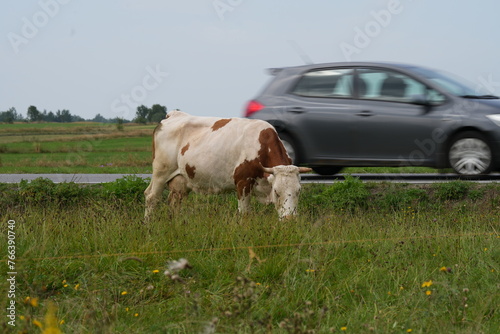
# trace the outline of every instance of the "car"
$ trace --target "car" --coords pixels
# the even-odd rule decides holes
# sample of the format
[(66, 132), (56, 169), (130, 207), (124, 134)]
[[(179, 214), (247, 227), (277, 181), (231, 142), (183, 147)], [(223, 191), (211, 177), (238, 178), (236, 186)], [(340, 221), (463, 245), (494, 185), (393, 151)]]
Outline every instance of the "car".
[(382, 62), (347, 62), (316, 64), (269, 69), (272, 78), (259, 95), (249, 101), (244, 112), (245, 117), (265, 120), (275, 127), (294, 164), (311, 167), (317, 174), (328, 175), (337, 173), (344, 167), (369, 167), (384, 166), (389, 167), (418, 166), (442, 169), (451, 167), (456, 173), (467, 176), (487, 174), (500, 168), (500, 100), (497, 96), (479, 92), (477, 88), (445, 72), (414, 65)]

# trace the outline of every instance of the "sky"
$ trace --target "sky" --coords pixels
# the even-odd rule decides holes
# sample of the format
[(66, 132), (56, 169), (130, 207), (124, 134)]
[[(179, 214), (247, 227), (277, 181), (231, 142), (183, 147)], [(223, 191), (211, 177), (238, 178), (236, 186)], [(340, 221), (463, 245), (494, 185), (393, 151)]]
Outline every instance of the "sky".
[(107, 118), (133, 119), (137, 106), (159, 104), (200, 116), (241, 117), (247, 102), (257, 95), (270, 78), (265, 68), (302, 65), (307, 62), (319, 63), (345, 61), (393, 61), (425, 66), (454, 73), (500, 96), (500, 43), (498, 38), (500, 2), (493, 0), (471, 1), (453, 0), (371, 0), (357, 1), (323, 0), (105, 0), (2, 0), (0, 7), (0, 112), (12, 107), (25, 116), (30, 104), (48, 112), (67, 109), (74, 114), (90, 120), (98, 113)]

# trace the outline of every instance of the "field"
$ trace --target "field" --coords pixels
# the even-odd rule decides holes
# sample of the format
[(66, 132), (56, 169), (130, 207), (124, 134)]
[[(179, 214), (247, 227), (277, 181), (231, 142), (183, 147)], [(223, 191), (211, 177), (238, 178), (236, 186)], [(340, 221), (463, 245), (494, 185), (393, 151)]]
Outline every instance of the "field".
[[(104, 124), (88, 122), (82, 123), (32, 123), (0, 124), (0, 173), (133, 173), (151, 173), (151, 149), (152, 135), (155, 125), (124, 124), (121, 130), (114, 124)], [(352, 173), (377, 172), (392, 173), (435, 172), (435, 169), (418, 167), (405, 167), (403, 168), (347, 168), (343, 172)]]
[[(305, 185), (302, 192), (298, 218), (279, 222), (273, 207), (252, 203), (253, 212), (245, 216), (236, 215), (235, 195), (190, 196), (181, 211), (175, 212), (163, 204), (150, 224), (142, 223), (144, 180), (131, 177), (108, 184), (83, 187), (69, 183), (56, 185), (43, 179), (17, 185), (1, 185), (2, 233), (6, 239), (9, 225), (15, 233), (16, 271), (16, 329), (2, 322), (4, 332), (23, 333), (60, 333), (150, 333), (496, 333), (500, 325), (500, 253), (499, 248), (500, 186), (472, 184), (458, 181), (430, 186), (421, 186), (363, 183), (353, 178), (331, 186)], [(10, 283), (3, 279), (0, 284), (2, 296), (6, 296)], [(190, 265), (175, 268), (173, 261), (186, 258)], [(2, 309), (6, 309), (8, 301), (2, 297)], [(10, 270), (2, 264), (4, 274)]]
[(0, 124), (0, 173), (151, 173), (151, 142), (154, 125), (124, 124), (121, 130), (115, 124), (86, 123), (34, 123)]

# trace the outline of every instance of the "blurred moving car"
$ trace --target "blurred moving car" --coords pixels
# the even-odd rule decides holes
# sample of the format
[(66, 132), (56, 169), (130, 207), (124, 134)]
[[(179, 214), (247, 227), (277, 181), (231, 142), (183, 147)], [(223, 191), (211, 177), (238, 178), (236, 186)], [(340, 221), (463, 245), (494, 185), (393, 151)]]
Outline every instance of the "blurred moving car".
[(348, 166), (386, 166), (390, 167), (413, 166), (424, 166), (438, 168), (452, 168), (457, 174), (470, 175), (487, 174), (500, 168), (500, 100), (496, 96), (478, 93), (476, 89), (451, 75), (418, 66), (390, 63), (358, 62), (318, 64), (270, 69), (273, 78), (260, 94), (248, 103), (244, 116), (268, 121), (275, 127), (295, 164), (310, 166), (316, 173), (324, 175), (334, 174)]

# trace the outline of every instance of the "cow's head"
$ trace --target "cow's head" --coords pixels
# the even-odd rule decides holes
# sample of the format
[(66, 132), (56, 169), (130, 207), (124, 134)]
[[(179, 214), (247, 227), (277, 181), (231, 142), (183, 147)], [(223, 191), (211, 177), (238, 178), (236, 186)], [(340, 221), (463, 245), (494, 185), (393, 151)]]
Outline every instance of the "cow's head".
[(292, 165), (281, 165), (269, 168), (264, 167), (264, 172), (271, 174), (268, 179), (272, 186), (272, 189), (270, 195), (271, 200), (274, 204), (280, 219), (286, 218), (296, 214), (300, 190), (301, 189), (299, 173), (310, 172), (310, 168), (299, 167)]

